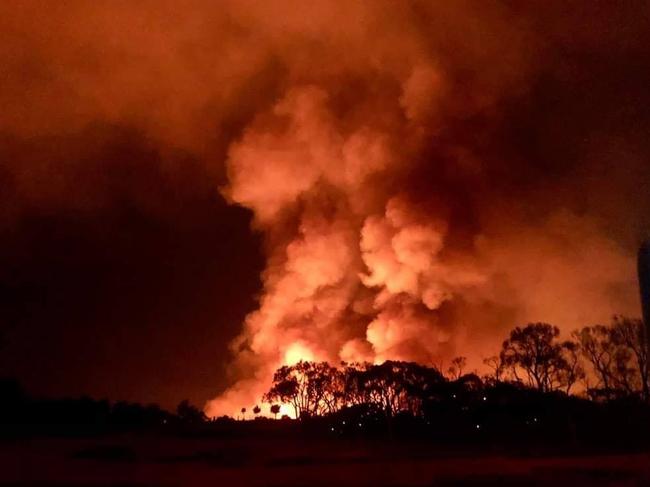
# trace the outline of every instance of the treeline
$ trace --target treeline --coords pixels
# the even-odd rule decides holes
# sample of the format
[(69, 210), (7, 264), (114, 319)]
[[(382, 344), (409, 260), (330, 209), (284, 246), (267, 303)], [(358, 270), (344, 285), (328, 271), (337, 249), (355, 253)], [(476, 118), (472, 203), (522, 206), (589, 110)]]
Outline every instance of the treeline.
[(181, 427), (203, 423), (207, 419), (202, 411), (185, 400), (180, 403), (174, 412), (167, 411), (156, 404), (143, 405), (135, 402), (99, 400), (88, 397), (54, 399), (33, 397), (26, 393), (14, 379), (0, 379), (0, 434), (8, 435), (16, 434), (20, 435), (33, 433), (72, 434), (95, 433), (109, 431), (137, 430)]
[(442, 402), (460, 395), (475, 395), (503, 384), (509, 385), (511, 390), (529, 389), (541, 394), (574, 395), (599, 402), (621, 400), (648, 403), (648, 355), (643, 321), (616, 316), (609, 326), (589, 326), (574, 332), (569, 340), (561, 340), (559, 328), (545, 323), (533, 323), (513, 329), (502, 345), (500, 352), (484, 361), (491, 370), (489, 374), (465, 373), (465, 357), (454, 358), (445, 374), (437, 368), (409, 362), (389, 361), (380, 364), (358, 363), (342, 363), (338, 368), (327, 363), (302, 362), (279, 368), (274, 375), (272, 387), (262, 399), (277, 410), (279, 403), (290, 405), (297, 418), (332, 415), (347, 408), (362, 408), (370, 414), (380, 414), (389, 417), (406, 414), (415, 417), (431, 418), (432, 413)]
[[(466, 372), (466, 358), (456, 357), (444, 372), (438, 367), (400, 361), (387, 361), (381, 364), (359, 363), (342, 363), (337, 367), (324, 362), (301, 362), (281, 367), (275, 372), (271, 387), (261, 400), (277, 412), (280, 404), (288, 406), (303, 430), (315, 434), (342, 436), (417, 439), (445, 446), (479, 444), (484, 446), (523, 449), (541, 447), (579, 449), (625, 450), (650, 447), (650, 408), (648, 398), (647, 356), (644, 324), (639, 320), (617, 317), (607, 326), (590, 326), (574, 332), (569, 340), (561, 340), (559, 328), (545, 323), (532, 323), (512, 330), (502, 344), (501, 351), (485, 360), (487, 373)], [(252, 412), (259, 413), (257, 405)]]
[(609, 326), (601, 325), (588, 326), (573, 332), (570, 340), (560, 341), (558, 327), (542, 323), (530, 324), (523, 328), (515, 328), (504, 342), (499, 355), (488, 358), (485, 362), (492, 367), (493, 375), (488, 380), (506, 380), (524, 384), (543, 392), (561, 390), (568, 394), (578, 388), (578, 393), (595, 400), (610, 400), (618, 398), (636, 398), (646, 402), (650, 399), (648, 383), (648, 348), (645, 323), (641, 320), (615, 316)]
[[(381, 364), (343, 363), (336, 366), (323, 362), (303, 362), (279, 368), (274, 375), (272, 385), (261, 400), (266, 404), (242, 406), (240, 419), (258, 419), (254, 421), (238, 421), (226, 417), (208, 420), (201, 410), (183, 400), (172, 413), (157, 406), (84, 398), (55, 400), (30, 397), (13, 381), (0, 381), (0, 433), (21, 435), (28, 434), (92, 434), (105, 432), (155, 430), (174, 434), (245, 435), (317, 435), (420, 438), (443, 444), (481, 442), (515, 445), (550, 443), (554, 445), (575, 444), (622, 448), (650, 445), (650, 413), (648, 389), (648, 358), (643, 321), (616, 317), (610, 325), (586, 327), (573, 333), (568, 341), (561, 339), (558, 328), (544, 323), (533, 323), (510, 331), (497, 354), (485, 359), (487, 373), (468, 372), (464, 357), (456, 357), (444, 371), (439, 367), (400, 361), (388, 361)], [(269, 413), (276, 418), (289, 411), (303, 421), (276, 421), (262, 417)]]

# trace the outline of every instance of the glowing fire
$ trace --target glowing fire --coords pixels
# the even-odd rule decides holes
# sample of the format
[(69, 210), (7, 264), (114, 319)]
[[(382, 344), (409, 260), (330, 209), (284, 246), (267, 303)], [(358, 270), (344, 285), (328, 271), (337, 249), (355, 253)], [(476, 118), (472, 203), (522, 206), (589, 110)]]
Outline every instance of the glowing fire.
[(305, 343), (300, 341), (298, 341), (291, 344), (285, 351), (283, 365), (293, 365), (301, 361), (313, 361), (315, 357), (313, 353)]
[[(459, 92), (453, 67), (459, 53), (437, 52), (433, 41), (444, 22), (424, 32), (376, 7), (382, 2), (359, 2), (360, 10), (348, 18), (366, 19), (373, 25), (368, 31), (348, 25), (355, 49), (349, 50), (342, 45), (325, 43), (321, 55), (287, 56), (288, 75), (274, 101), (261, 105), (237, 140), (230, 144), (226, 166), (229, 183), (223, 192), (230, 202), (252, 210), (255, 229), (265, 235), (267, 259), (259, 308), (246, 318), (244, 329), (233, 344), (235, 380), (231, 388), (206, 406), (208, 414), (232, 414), (244, 405), (255, 404), (268, 389), (275, 368), (302, 360), (357, 361), (409, 360), (438, 365), (460, 354), (468, 356), (468, 369), (479, 367), (485, 351), (497, 350), (504, 330), (529, 320), (548, 321), (569, 328), (634, 308), (610, 290), (631, 287), (634, 299), (633, 258), (620, 250), (592, 218), (554, 209), (530, 224), (528, 211), (519, 211), (520, 202), (491, 191), (503, 182), (490, 180), (489, 159), (469, 141), (463, 120), (486, 119), (488, 129), (499, 120), (489, 116), (523, 75), (511, 64), (527, 46), (510, 42), (518, 35), (503, 35), (510, 41), (491, 46), (469, 42), (463, 29), (445, 30), (443, 46), (455, 39), (461, 52), (472, 46), (468, 54), (490, 81), (472, 84), (470, 75)], [(479, 23), (471, 28), (490, 29), (495, 19), (469, 15)], [(432, 18), (448, 15), (441, 2), (432, 2)], [(498, 22), (498, 32), (515, 28), (513, 23)], [(374, 32), (387, 32), (385, 42), (377, 42)], [(339, 23), (348, 19), (324, 7)], [(310, 29), (300, 21), (298, 38)], [(504, 207), (508, 217), (494, 217)], [(380, 28), (399, 24), (399, 30)]]
[[(644, 79), (635, 75), (623, 84), (620, 69), (636, 67), (617, 51), (644, 60), (647, 25), (634, 26), (634, 7), (620, 12), (599, 2), (599, 9), (567, 8), (563, 2), (545, 2), (542, 16), (537, 2), (488, 1), (298, 0), (196, 0), (188, 2), (47, 2), (57, 8), (35, 9), (31, 1), (1, 3), (3, 42), (0, 52), (0, 184), (13, 203), (0, 205), (0, 229), (4, 232), (54, 211), (85, 215), (122, 215), (122, 201), (167, 228), (194, 228), (194, 219), (184, 220), (200, 201), (215, 210), (219, 204), (202, 196), (211, 176), (219, 177), (223, 197), (250, 212), (266, 258), (257, 309), (249, 314), (233, 343), (227, 390), (206, 405), (207, 415), (235, 415), (260, 403), (278, 366), (309, 360), (380, 362), (392, 358), (439, 365), (460, 354), (468, 356), (468, 371), (480, 367), (483, 356), (496, 352), (506, 330), (529, 321), (547, 321), (568, 330), (623, 314), (639, 314), (632, 240), (647, 225), (649, 202), (646, 139), (634, 107), (647, 107)], [(590, 92), (595, 103), (580, 103), (574, 94)], [(196, 178), (201, 179), (198, 199), (189, 196)], [(587, 21), (568, 22), (585, 11), (595, 16)], [(51, 161), (39, 152), (50, 145), (56, 155)], [(579, 124), (561, 118), (576, 112)], [(580, 88), (591, 79), (595, 91)], [(18, 141), (25, 158), (12, 149)], [(626, 98), (613, 98), (617, 86)], [(614, 60), (616, 69), (602, 69)]]
[(290, 405), (286, 404), (280, 404), (280, 411), (278, 415), (281, 419), (283, 416), (287, 416), (292, 419), (296, 419), (295, 411), (294, 410)]

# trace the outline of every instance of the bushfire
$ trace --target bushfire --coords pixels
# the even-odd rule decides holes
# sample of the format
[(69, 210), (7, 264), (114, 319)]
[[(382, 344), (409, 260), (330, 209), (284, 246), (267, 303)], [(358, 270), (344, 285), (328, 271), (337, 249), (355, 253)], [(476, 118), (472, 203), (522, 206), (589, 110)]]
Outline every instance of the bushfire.
[[(231, 387), (205, 406), (209, 416), (235, 413), (241, 405), (254, 403), (268, 388), (277, 367), (309, 361), (381, 363), (389, 359), (439, 365), (462, 353), (473, 367), (479, 367), (486, 350), (497, 345), (504, 331), (517, 324), (538, 320), (557, 324), (564, 330), (610, 318), (614, 313), (635, 314), (636, 304), (633, 251), (609, 235), (600, 216), (577, 210), (574, 205), (547, 204), (545, 190), (557, 191), (570, 180), (543, 166), (531, 172), (529, 164), (497, 140), (507, 129), (502, 123), (505, 105), (517, 102), (537, 74), (532, 58), (544, 51), (512, 11), (484, 9), (479, 4), (452, 7), (443, 2), (420, 5), (417, 11), (382, 2), (362, 2), (346, 13), (325, 1), (317, 15), (290, 19), (280, 27), (267, 19), (257, 21), (272, 32), (286, 71), (269, 99), (254, 108), (254, 115), (228, 147), (226, 166), (228, 181), (221, 191), (230, 202), (252, 210), (255, 230), (264, 236), (267, 259), (258, 309), (247, 316), (241, 333), (232, 344)], [(323, 12), (330, 21), (320, 24)]]
[[(212, 343), (186, 345), (201, 356), (200, 370), (215, 362), (214, 382), (190, 387), (202, 395), (213, 386), (215, 398), (204, 406), (208, 415), (237, 414), (267, 391), (277, 367), (307, 361), (382, 363), (387, 360), (443, 366), (463, 354), (469, 369), (478, 368), (510, 328), (534, 321), (556, 324), (565, 335), (579, 326), (605, 322), (615, 314), (639, 316), (635, 253), (650, 221), (649, 110), (648, 25), (636, 2), (567, 2), (487, 0), (356, 0), (252, 0), (128, 2), (42, 2), (3, 2), (0, 89), (0, 188), (10, 204), (0, 206), (0, 228), (7, 229), (9, 270), (17, 254), (46, 277), (64, 275), (57, 258), (34, 259), (13, 233), (39, 243), (47, 254), (67, 253), (41, 240), (42, 219), (55, 214), (77, 242), (77, 228), (103, 242), (104, 224), (86, 224), (86, 219), (104, 222), (136, 260), (145, 260), (138, 297), (127, 299), (119, 318), (102, 310), (113, 305), (111, 292), (97, 285), (97, 319), (79, 312), (79, 327), (87, 320), (131, 328), (167, 295), (156, 288), (158, 266), (169, 272), (164, 292), (202, 296), (203, 309), (187, 316), (156, 309), (159, 314), (195, 338), (207, 334), (200, 326), (215, 330)], [(86, 288), (86, 263), (81, 257), (73, 290), (61, 292), (75, 317), (77, 293)], [(118, 290), (124, 279), (110, 277), (109, 252), (97, 243), (98, 273)], [(216, 276), (221, 268), (247, 284), (236, 299), (216, 295), (231, 277)], [(212, 239), (232, 244), (213, 254), (216, 244), (198, 237), (209, 220)], [(171, 375), (190, 352), (165, 357)], [(132, 227), (147, 240), (139, 246), (120, 233)], [(194, 258), (211, 262), (210, 280), (201, 276)], [(185, 239), (182, 245), (159, 229), (158, 220)], [(265, 259), (258, 283), (253, 276), (258, 270), (257, 241)], [(22, 281), (8, 271), (4, 281), (22, 288)], [(248, 251), (231, 251), (246, 240)], [(222, 344), (231, 340), (230, 354), (223, 353)], [(246, 298), (257, 291), (254, 309)], [(245, 233), (249, 220), (256, 239)], [(228, 258), (239, 265), (219, 267)], [(240, 232), (230, 233), (230, 217)]]

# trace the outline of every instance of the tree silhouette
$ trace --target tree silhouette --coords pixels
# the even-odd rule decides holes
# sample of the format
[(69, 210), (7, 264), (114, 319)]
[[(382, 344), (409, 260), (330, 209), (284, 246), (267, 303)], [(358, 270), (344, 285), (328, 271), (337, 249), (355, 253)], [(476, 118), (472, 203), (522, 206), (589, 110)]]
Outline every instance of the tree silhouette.
[(450, 367), (448, 368), (448, 372), (449, 376), (453, 379), (459, 379), (462, 375), (463, 371), (466, 366), (466, 357), (463, 356), (459, 356), (452, 359)]
[(615, 316), (613, 320), (612, 329), (612, 340), (620, 347), (625, 347), (629, 352), (630, 357), (635, 369), (635, 374), (638, 374), (637, 378), (642, 398), (646, 402), (650, 397), (648, 378), (648, 348), (645, 325), (642, 320), (637, 319), (635, 320), (620, 316)]
[(257, 405), (255, 407), (254, 405), (253, 412), (256, 417), (261, 411), (261, 408)]
[(500, 357), (505, 366), (509, 368), (516, 380), (522, 380), (519, 376), (520, 370), (525, 373), (528, 385), (537, 389), (541, 392), (550, 392), (566, 385), (570, 377), (573, 385), (575, 378), (566, 372), (570, 367), (565, 357), (565, 344), (557, 341), (560, 332), (558, 328), (546, 323), (531, 323), (522, 328), (518, 327), (511, 331), (508, 339), (504, 341)]
[(564, 387), (564, 391), (566, 394), (570, 394), (571, 389), (578, 381), (582, 380), (587, 376), (580, 360), (580, 348), (578, 344), (572, 341), (566, 341), (562, 343), (562, 355), (564, 362), (564, 366), (558, 369), (559, 381)]
[(378, 365), (368, 364), (347, 364), (340, 370), (325, 363), (300, 362), (292, 366), (284, 366), (276, 371), (272, 387), (263, 398), (268, 402), (279, 401), (291, 404), (297, 417), (301, 418), (335, 413), (343, 408), (358, 405), (365, 405), (390, 417), (402, 411), (420, 415), (423, 402), (430, 400), (432, 390), (431, 386), (444, 382), (444, 378), (438, 370), (410, 362), (388, 361)]
[(337, 386), (340, 375), (339, 371), (325, 362), (319, 363), (301, 361), (291, 366), (286, 365), (278, 369), (274, 375), (272, 388), (264, 395), (264, 400), (268, 402), (278, 401), (292, 405), (296, 417), (313, 416), (336, 411), (339, 405), (339, 395), (340, 387)]
[(242, 407), (241, 410), (242, 415), (242, 419), (245, 419), (246, 408), (244, 407)]
[(293, 406), (296, 417), (300, 416), (299, 415), (302, 401), (298, 398), (301, 394), (301, 383), (298, 378), (293, 376), (293, 367), (285, 365), (277, 370), (274, 375), (272, 388), (264, 395), (264, 401), (271, 402), (277, 400), (285, 403), (289, 403)]
[(597, 381), (595, 387), (589, 388), (590, 394), (595, 397), (612, 398), (622, 396), (639, 395), (646, 401), (650, 399), (649, 382), (648, 349), (644, 322), (619, 316), (615, 316), (611, 326), (597, 325), (584, 327), (572, 334), (577, 341), (581, 355), (591, 366), (593, 374)]
[(492, 380), (496, 383), (500, 383), (505, 367), (502, 360), (500, 355), (496, 355), (485, 358), (482, 362), (492, 370), (492, 375), (488, 378)]
[(609, 391), (615, 386), (615, 365), (617, 352), (615, 343), (611, 339), (611, 331), (608, 327), (601, 325), (583, 327), (580, 331), (573, 332), (573, 336), (578, 342), (582, 356), (591, 364), (595, 377), (598, 381), (596, 385), (598, 389)]
[(280, 405), (276, 404), (272, 404), (270, 408), (270, 412), (274, 415), (274, 419), (277, 419), (277, 415), (280, 411)]
[[(585, 362), (592, 363), (601, 389), (607, 392), (606, 399), (618, 397), (618, 390), (648, 398), (648, 358), (642, 321), (617, 317), (610, 326), (586, 327), (573, 334), (574, 340), (561, 341), (559, 328), (548, 323), (532, 323), (512, 329), (499, 354), (484, 361), (494, 372), (483, 380), (475, 374), (464, 374), (466, 359), (461, 356), (452, 360), (448, 377), (443, 376), (438, 369), (410, 362), (386, 361), (380, 364), (362, 363), (343, 364), (338, 368), (323, 362), (300, 362), (280, 367), (274, 375), (271, 388), (264, 396), (264, 401), (272, 404), (270, 410), (276, 418), (281, 408), (279, 403), (292, 405), (296, 418), (305, 419), (317, 416), (337, 417), (337, 427), (353, 424), (365, 427), (373, 421), (386, 425), (389, 431), (406, 418), (414, 424), (423, 420), (429, 425), (444, 429), (447, 421), (474, 421), (478, 416), (493, 410), (494, 406), (506, 404), (510, 407), (554, 407), (564, 401), (563, 397), (570, 394), (576, 383), (586, 379)], [(565, 394), (544, 395), (557, 390)], [(257, 415), (260, 408), (256, 405), (253, 411)]]

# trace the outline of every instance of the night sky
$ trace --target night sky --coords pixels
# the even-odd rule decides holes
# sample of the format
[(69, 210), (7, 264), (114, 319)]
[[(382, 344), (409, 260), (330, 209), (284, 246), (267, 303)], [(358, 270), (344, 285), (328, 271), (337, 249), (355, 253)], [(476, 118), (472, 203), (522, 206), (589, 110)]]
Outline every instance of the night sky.
[[(25, 387), (38, 394), (53, 396), (88, 394), (98, 397), (158, 402), (170, 408), (185, 397), (199, 404), (222, 385), (228, 341), (235, 335), (246, 312), (254, 305), (253, 297), (258, 290), (261, 262), (258, 239), (249, 231), (250, 215), (243, 209), (227, 205), (213, 186), (213, 176), (185, 152), (164, 154), (137, 131), (114, 126), (94, 125), (77, 134), (20, 140), (3, 138), (0, 158), (38, 167), (43, 178), (34, 184), (57, 185), (57, 165), (64, 165), (75, 174), (63, 185), (71, 199), (57, 206), (46, 205), (20, 209), (22, 214), (2, 229), (0, 248), (0, 284), (3, 333), (1, 355), (3, 373), (19, 378)], [(11, 205), (11, 185), (3, 178), (3, 200)], [(162, 169), (163, 164), (173, 172), (173, 178)]]

